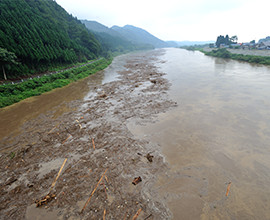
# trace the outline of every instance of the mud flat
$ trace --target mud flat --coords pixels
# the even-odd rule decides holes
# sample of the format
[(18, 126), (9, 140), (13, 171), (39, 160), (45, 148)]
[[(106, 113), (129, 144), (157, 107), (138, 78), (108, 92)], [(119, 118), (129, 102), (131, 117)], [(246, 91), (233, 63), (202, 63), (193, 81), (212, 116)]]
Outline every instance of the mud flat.
[[(123, 58), (124, 65), (115, 81), (92, 86), (87, 96), (83, 100), (80, 96), (76, 101), (66, 102), (64, 109), (60, 110), (51, 106), (40, 114), (36, 112), (32, 117), (20, 121), (9, 128), (9, 120), (5, 118), (5, 124), (1, 124), (0, 184), (1, 188), (0, 205), (0, 213), (1, 219), (102, 219), (106, 210), (105, 219), (131, 219), (141, 209), (138, 219), (169, 219), (171, 214), (160, 199), (154, 186), (157, 176), (166, 169), (166, 164), (158, 146), (152, 144), (148, 141), (136, 139), (127, 128), (127, 122), (139, 120), (149, 123), (155, 122), (157, 113), (165, 112), (177, 104), (169, 99), (167, 92), (170, 86), (169, 82), (163, 77), (164, 73), (157, 70), (154, 63), (163, 62), (159, 58), (164, 53), (163, 49), (133, 54)], [(47, 194), (65, 158), (67, 161), (52, 191), (56, 196), (53, 200), (38, 208), (35, 207), (35, 200), (40, 199)], [(84, 211), (80, 213), (85, 203), (106, 169), (107, 172)], [(16, 105), (0, 111), (1, 117), (11, 116), (10, 123), (12, 123), (12, 108), (16, 109)], [(133, 179), (139, 176), (143, 180), (136, 185), (132, 184)], [(151, 163), (146, 157), (148, 153), (153, 157)], [(81, 81), (81, 89), (85, 88), (85, 83)], [(69, 94), (63, 95), (64, 101)], [(45, 107), (40, 103), (40, 110)], [(13, 119), (17, 119), (15, 114)]]

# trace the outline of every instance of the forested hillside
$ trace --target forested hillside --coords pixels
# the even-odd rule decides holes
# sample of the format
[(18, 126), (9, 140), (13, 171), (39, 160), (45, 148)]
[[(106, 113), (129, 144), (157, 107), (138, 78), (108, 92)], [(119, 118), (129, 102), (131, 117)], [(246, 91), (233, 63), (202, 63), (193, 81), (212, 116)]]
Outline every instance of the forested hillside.
[(145, 30), (131, 25), (125, 25), (124, 27), (114, 26), (111, 29), (118, 32), (120, 35), (134, 43), (139, 43), (150, 44), (154, 46), (156, 48), (168, 47), (169, 45), (165, 42), (159, 39), (151, 34)]
[(124, 37), (119, 33), (118, 32), (99, 23), (95, 21), (81, 20), (81, 21), (89, 30), (93, 32), (96, 38), (101, 42), (102, 48), (103, 51), (118, 52), (126, 52), (134, 50), (151, 49), (155, 48), (154, 47), (153, 45), (144, 43), (135, 43), (130, 41), (130, 39)]
[[(1, 64), (5, 65), (8, 79), (40, 71), (44, 71), (53, 66), (71, 63), (84, 61), (98, 57), (101, 53), (101, 46), (92, 33), (90, 33), (80, 21), (70, 15), (60, 6), (53, 0), (4, 0), (0, 0), (0, 48), (4, 48), (9, 52), (13, 52), (17, 57), (18, 65), (10, 65), (1, 58)], [(4, 74), (0, 74), (2, 79)]]

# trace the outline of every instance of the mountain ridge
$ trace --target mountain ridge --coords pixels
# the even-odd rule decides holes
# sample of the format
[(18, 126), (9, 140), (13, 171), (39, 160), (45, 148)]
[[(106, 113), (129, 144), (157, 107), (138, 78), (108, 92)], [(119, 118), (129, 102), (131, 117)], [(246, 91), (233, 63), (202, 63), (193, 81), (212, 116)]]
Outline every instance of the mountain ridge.
[(133, 26), (134, 25), (126, 25), (122, 27), (114, 25), (110, 28), (118, 32), (119, 34), (128, 39), (132, 42), (139, 43), (144, 43), (153, 45), (156, 48), (168, 47), (169, 45), (165, 42), (151, 34), (147, 31), (141, 28)]

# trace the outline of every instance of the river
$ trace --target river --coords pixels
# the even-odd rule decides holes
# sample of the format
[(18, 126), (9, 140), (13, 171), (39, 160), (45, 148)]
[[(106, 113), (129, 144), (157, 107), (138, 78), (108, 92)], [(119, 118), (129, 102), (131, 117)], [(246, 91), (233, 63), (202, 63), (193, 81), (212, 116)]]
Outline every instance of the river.
[[(153, 121), (149, 120), (150, 113), (140, 112), (139, 104), (145, 90), (153, 84), (158, 85), (158, 81), (152, 80), (152, 84), (149, 80), (131, 87), (135, 81), (125, 80), (126, 86), (116, 82), (113, 88), (123, 88), (110, 93), (110, 83), (119, 80), (118, 72), (129, 71), (127, 64), (130, 58), (139, 60), (136, 56), (151, 57), (143, 53), (124, 55), (117, 57), (109, 68), (85, 79), (60, 89), (35, 97), (31, 98), (9, 107), (0, 110), (0, 125), (1, 153), (9, 152), (13, 145), (8, 143), (14, 141), (22, 145), (28, 140), (16, 140), (23, 131), (30, 133), (37, 130), (34, 123), (24, 127), (25, 122), (32, 121), (38, 118), (36, 124), (43, 120), (41, 116), (45, 114), (48, 128), (47, 133), (55, 124), (48, 124), (47, 116), (52, 121), (65, 113), (82, 110), (87, 115), (86, 109), (99, 103), (113, 113), (106, 115), (104, 109), (96, 109), (96, 117), (103, 117), (99, 124), (99, 130), (104, 124), (111, 130), (113, 138), (104, 136), (100, 131), (97, 136), (101, 136), (107, 143), (117, 139), (113, 136), (118, 134), (107, 123), (114, 123), (121, 128), (124, 121), (132, 135), (143, 143), (151, 143), (159, 148), (163, 155), (167, 169), (162, 168), (153, 186), (160, 203), (168, 207), (174, 219), (270, 219), (270, 171), (270, 113), (270, 68), (262, 65), (255, 65), (231, 60), (209, 57), (199, 52), (194, 52), (173, 48), (161, 50), (163, 55), (159, 56), (158, 61), (153, 61), (159, 72), (165, 73), (165, 77), (169, 82), (168, 98), (178, 105), (160, 112), (152, 108), (157, 114)], [(98, 101), (90, 98), (103, 93), (97, 87), (107, 84), (106, 94), (110, 97), (104, 101)], [(67, 133), (57, 133), (62, 139), (62, 143), (67, 138)], [(130, 103), (132, 93), (138, 97), (136, 101)], [(83, 142), (85, 138), (89, 138), (89, 134), (79, 141), (79, 146), (84, 146)], [(143, 161), (142, 167), (147, 170), (148, 163)], [(159, 99), (155, 90), (151, 98)], [(136, 73), (138, 65), (133, 65), (134, 71), (131, 75)], [(149, 63), (141, 69), (147, 71)], [(134, 117), (138, 113), (142, 114), (142, 118)], [(122, 145), (127, 144), (127, 140), (123, 139)], [(130, 178), (126, 171), (123, 167), (123, 172)], [(61, 166), (62, 158), (57, 160)], [(122, 133), (124, 138), (129, 133)], [(108, 157), (115, 155), (113, 151)], [(133, 158), (133, 162), (141, 159)], [(110, 121), (114, 117), (118, 120)], [(145, 102), (151, 103), (148, 98)], [(72, 101), (76, 104), (69, 105)], [(128, 111), (129, 105), (132, 111)], [(65, 152), (59, 152), (59, 156)], [(96, 152), (95, 157), (100, 154)], [(129, 97), (124, 97), (128, 93)], [(74, 160), (80, 157), (76, 156)]]
[[(198, 52), (192, 52), (179, 49), (167, 49), (166, 54), (161, 58), (167, 62), (160, 64), (161, 70), (166, 73), (168, 78), (172, 85), (169, 93), (171, 98), (178, 102), (178, 107), (159, 115), (157, 123), (145, 126), (129, 125), (130, 130), (138, 137), (148, 139), (160, 145), (170, 168), (169, 172), (161, 176), (157, 184), (160, 193), (167, 202), (173, 214), (175, 219), (270, 219), (270, 192), (269, 188), (270, 182), (270, 116), (269, 112), (270, 106), (270, 68), (260, 65), (253, 65), (236, 61), (210, 57)], [(226, 193), (229, 185), (230, 189), (227, 197)]]

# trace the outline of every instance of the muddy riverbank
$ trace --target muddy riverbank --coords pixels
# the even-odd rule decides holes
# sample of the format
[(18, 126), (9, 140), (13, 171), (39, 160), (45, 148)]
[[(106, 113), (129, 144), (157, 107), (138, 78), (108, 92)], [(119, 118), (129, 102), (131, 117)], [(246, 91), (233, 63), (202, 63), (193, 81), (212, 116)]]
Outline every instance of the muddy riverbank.
[[(77, 100), (73, 101), (56, 102), (54, 107), (50, 105), (49, 94), (44, 94), (42, 98), (48, 102), (40, 103), (40, 108), (44, 108), (40, 114), (28, 108), (31, 116), (27, 115), (16, 123), (16, 119), (19, 115), (12, 114), (12, 108), (16, 109), (16, 105), (0, 111), (3, 123), (1, 123), (1, 156), (0, 160), (1, 174), (1, 180), (0, 214), (2, 219), (102, 219), (106, 209), (106, 219), (131, 219), (138, 210), (142, 210), (138, 219), (168, 219), (171, 215), (165, 204), (160, 199), (158, 193), (153, 186), (159, 174), (168, 169), (158, 146), (146, 140), (137, 139), (127, 128), (127, 123), (142, 121), (146, 123), (154, 122), (158, 113), (164, 112), (177, 105), (174, 101), (170, 100), (167, 93), (170, 86), (169, 81), (164, 78), (164, 73), (158, 71), (154, 63), (164, 62), (159, 58), (164, 53), (163, 49), (142, 53), (138, 53), (123, 57), (123, 69), (119, 72), (116, 80), (90, 87), (87, 95), (78, 92)], [(40, 199), (47, 194), (65, 158), (67, 158), (67, 162), (52, 192), (57, 196), (52, 201), (39, 208), (35, 208), (35, 200)], [(107, 168), (106, 176), (97, 189), (83, 213), (80, 212), (102, 175)], [(136, 185), (132, 184), (133, 179), (140, 176), (143, 180)], [(151, 163), (146, 157), (148, 153), (154, 156)], [(70, 94), (61, 94), (64, 100), (68, 100)], [(81, 82), (81, 90), (88, 85)], [(27, 106), (27, 101), (17, 104)], [(11, 128), (8, 123), (14, 123)]]

